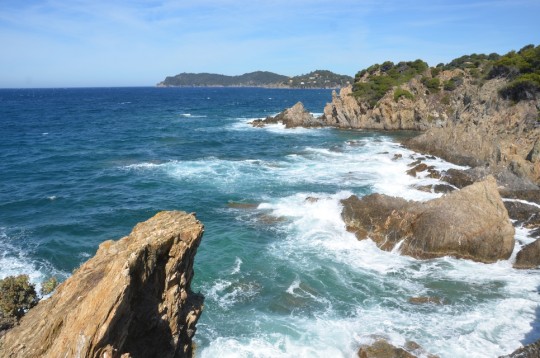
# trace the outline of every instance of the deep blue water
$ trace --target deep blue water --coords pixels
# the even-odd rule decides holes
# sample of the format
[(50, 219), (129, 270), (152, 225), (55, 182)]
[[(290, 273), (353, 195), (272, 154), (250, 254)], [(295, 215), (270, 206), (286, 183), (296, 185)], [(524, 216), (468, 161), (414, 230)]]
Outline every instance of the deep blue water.
[[(379, 250), (369, 241), (358, 242), (342, 225), (339, 199), (376, 192), (423, 200), (436, 196), (413, 189), (413, 185), (428, 183), (434, 179), (409, 177), (405, 172), (409, 160), (416, 155), (395, 143), (395, 134), (325, 129), (285, 129), (278, 125), (253, 129), (247, 121), (275, 114), (300, 100), (311, 112), (320, 113), (331, 98), (330, 90), (298, 90), (235, 88), (92, 88), (88, 89), (36, 89), (0, 90), (0, 276), (25, 272), (37, 283), (52, 274), (64, 278), (95, 252), (100, 242), (126, 236), (134, 225), (161, 210), (183, 210), (196, 213), (205, 226), (205, 235), (196, 258), (194, 288), (206, 296), (206, 307), (197, 329), (197, 355), (206, 357), (353, 356), (359, 345), (372, 339), (373, 334), (384, 335), (397, 344), (413, 339), (440, 357), (491, 356), (511, 352), (526, 335), (531, 339), (540, 335), (531, 324), (540, 301), (535, 290), (540, 283), (537, 272), (512, 270), (510, 261), (486, 265), (448, 258), (420, 261)], [(451, 303), (443, 306), (414, 306), (407, 301), (410, 297), (436, 294)], [(452, 166), (438, 159), (432, 163), (444, 169)], [(253, 203), (253, 208), (237, 208), (234, 203)], [(391, 160), (397, 152), (403, 155), (403, 161)]]

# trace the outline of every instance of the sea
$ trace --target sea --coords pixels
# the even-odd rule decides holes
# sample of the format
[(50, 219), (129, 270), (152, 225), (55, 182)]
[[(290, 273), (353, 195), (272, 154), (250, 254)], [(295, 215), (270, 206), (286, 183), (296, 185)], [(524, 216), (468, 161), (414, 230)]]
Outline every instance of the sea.
[[(39, 289), (42, 281), (53, 275), (64, 281), (76, 268), (93, 255), (101, 241), (127, 236), (134, 225), (162, 210), (194, 211), (206, 228), (196, 259), (192, 289), (207, 297), (195, 338), (196, 357), (356, 357), (359, 346), (383, 338), (398, 346), (413, 340), (428, 353), (444, 357), (496, 357), (540, 338), (540, 271), (512, 269), (515, 252), (509, 260), (486, 264), (446, 257), (426, 261), (379, 250), (371, 240), (358, 241), (345, 227), (340, 215), (342, 198), (380, 193), (416, 200), (428, 200), (442, 195), (420, 190), (416, 187), (437, 183), (437, 179), (407, 176), (408, 164), (422, 156), (399, 144), (412, 133), (317, 129), (286, 129), (279, 124), (254, 129), (248, 122), (276, 114), (300, 101), (317, 116), (331, 99), (331, 90), (264, 89), (258, 88), (132, 88), (0, 89), (0, 277), (26, 273)], [(516, 229), (517, 248), (533, 240), (525, 228)], [(459, 167), (438, 158), (425, 159), (440, 170)], [(412, 304), (411, 297), (438, 297), (442, 303)]]

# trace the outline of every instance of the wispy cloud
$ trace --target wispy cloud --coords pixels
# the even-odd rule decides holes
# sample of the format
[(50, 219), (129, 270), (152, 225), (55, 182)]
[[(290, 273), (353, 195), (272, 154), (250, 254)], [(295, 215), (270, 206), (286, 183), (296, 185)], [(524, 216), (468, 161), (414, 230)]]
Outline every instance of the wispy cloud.
[[(270, 70), (286, 74), (305, 73), (317, 67), (350, 74), (374, 62), (420, 58), (430, 61), (448, 61), (467, 52), (498, 51), (540, 41), (540, 26), (535, 16), (540, 10), (538, 0), (494, 1), (435, 0), (431, 1), (394, 1), (380, 2), (368, 0), (294, 0), (253, 1), (239, 0), (159, 1), (149, 0), (115, 1), (93, 0), (34, 0), (30, 1), (5, 1), (0, 4), (0, 46), (6, 50), (0, 58), (0, 86), (25, 85), (25, 78), (32, 78), (35, 85), (45, 85), (53, 79), (71, 85), (88, 83), (108, 85), (153, 84), (165, 76), (184, 71), (208, 71), (236, 74), (255, 69)], [(498, 33), (503, 22), (505, 33)]]

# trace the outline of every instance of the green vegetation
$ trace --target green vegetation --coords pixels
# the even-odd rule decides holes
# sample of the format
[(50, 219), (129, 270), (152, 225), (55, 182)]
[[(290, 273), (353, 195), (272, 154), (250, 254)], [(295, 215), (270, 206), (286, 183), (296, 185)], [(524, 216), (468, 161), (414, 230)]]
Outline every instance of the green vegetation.
[(202, 87), (212, 87), (216, 86), (223, 87), (271, 87), (314, 88), (333, 88), (342, 87), (352, 83), (353, 77), (336, 74), (330, 71), (322, 70), (317, 70), (307, 74), (291, 77), (285, 76), (270, 72), (264, 71), (258, 71), (237, 76), (228, 76), (219, 74), (203, 73), (182, 73), (175, 76), (169, 76), (158, 86)]
[(463, 77), (459, 76), (455, 76), (449, 80), (444, 82), (443, 85), (444, 90), (447, 91), (452, 91), (456, 89), (457, 87), (463, 83)]
[(510, 99), (516, 101), (531, 99), (535, 99), (540, 92), (540, 46), (528, 45), (517, 52), (512, 51), (495, 61), (488, 75), (488, 78), (505, 77), (510, 80), (509, 84), (501, 89), (500, 93), (503, 98)]
[(403, 97), (408, 99), (413, 100), (414, 99), (414, 95), (410, 92), (407, 90), (401, 88), (397, 88), (394, 92), (394, 101), (397, 102), (398, 102), (399, 98)]
[(465, 55), (460, 57), (453, 60), (447, 64), (441, 67), (445, 70), (461, 69), (463, 70), (468, 69), (472, 69), (481, 67), (485, 63), (497, 60), (500, 56), (495, 53), (489, 55), (481, 54), (477, 54)]
[(262, 71), (255, 71), (257, 72), (248, 73), (238, 76), (230, 76), (218, 74), (206, 73), (182, 73), (175, 76), (168, 77), (159, 85), (168, 86), (188, 86), (192, 87), (217, 86), (249, 86), (278, 84), (288, 80), (288, 77), (270, 72)]
[(449, 105), (450, 103), (450, 96), (447, 94), (446, 94), (441, 98), (440, 102), (445, 105)]
[(358, 99), (366, 102), (372, 107), (391, 89), (409, 81), (414, 77), (423, 73), (428, 69), (428, 64), (420, 60), (409, 62), (402, 62), (395, 64), (390, 61), (385, 62), (381, 65), (377, 64), (370, 67), (357, 73), (355, 77), (355, 83), (353, 87), (353, 95)]
[(304, 75), (297, 76), (289, 78), (288, 81), (284, 82), (284, 85), (289, 86), (295, 88), (332, 88), (343, 87), (347, 85), (352, 84), (353, 78), (349, 76), (336, 74), (330, 71), (324, 70), (316, 70)]
[(56, 287), (57, 287), (59, 283), (56, 277), (52, 276), (47, 280), (42, 283), (41, 294), (42, 295), (47, 295), (53, 292)]
[(30, 283), (28, 275), (20, 275), (18, 276), (10, 276), (0, 280), (0, 312), (3, 318), (8, 318), (13, 317), (17, 319), (23, 316), (25, 312), (36, 304), (38, 300), (34, 285)]
[(441, 85), (439, 78), (428, 78), (424, 77), (423, 79), (422, 77), (422, 82), (428, 89), (431, 93), (435, 93), (439, 92)]

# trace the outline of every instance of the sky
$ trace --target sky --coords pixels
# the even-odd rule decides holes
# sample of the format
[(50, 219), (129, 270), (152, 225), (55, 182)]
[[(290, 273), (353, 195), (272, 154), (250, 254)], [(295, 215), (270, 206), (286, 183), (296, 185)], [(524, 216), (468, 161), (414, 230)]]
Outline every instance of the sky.
[(294, 76), (322, 69), (353, 76), (356, 72), (375, 63), (408, 61), (420, 58), (432, 65), (448, 62), (465, 54), (494, 52), (502, 54), (519, 49), (528, 44), (540, 45), (540, 0), (433, 0), (429, 1), (313, 0), (147, 0), (0, 0), (0, 88), (57, 87), (153, 86), (165, 78), (183, 72), (205, 72), (236, 75), (259, 70)]

